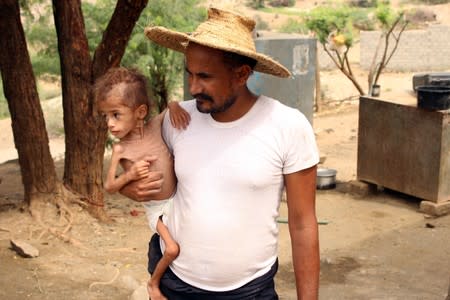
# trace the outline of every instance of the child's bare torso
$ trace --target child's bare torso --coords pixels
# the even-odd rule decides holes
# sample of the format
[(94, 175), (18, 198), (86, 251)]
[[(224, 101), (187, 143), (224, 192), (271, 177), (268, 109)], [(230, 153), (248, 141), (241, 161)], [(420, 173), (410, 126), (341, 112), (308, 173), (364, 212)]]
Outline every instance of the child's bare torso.
[(123, 169), (127, 170), (131, 167), (132, 163), (144, 159), (149, 156), (157, 156), (156, 160), (150, 164), (150, 171), (163, 171), (163, 178), (164, 178), (161, 195), (157, 200), (166, 199), (172, 196), (175, 190), (176, 180), (174, 171), (173, 158), (161, 135), (161, 126), (164, 113), (162, 113), (149, 120), (144, 126), (144, 133), (143, 138), (129, 141), (120, 141), (119, 144), (121, 145), (122, 151), (120, 157), (120, 163)]

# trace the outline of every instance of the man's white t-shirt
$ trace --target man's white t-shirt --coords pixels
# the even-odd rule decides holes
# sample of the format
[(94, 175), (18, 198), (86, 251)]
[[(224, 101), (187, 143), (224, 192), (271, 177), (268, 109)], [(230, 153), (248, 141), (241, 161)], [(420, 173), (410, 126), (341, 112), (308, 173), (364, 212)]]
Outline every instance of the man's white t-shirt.
[(278, 226), (276, 220), (283, 188), (283, 174), (287, 174), (311, 167), (318, 163), (319, 158), (313, 130), (305, 116), (298, 111), (268, 97), (260, 96), (249, 112), (236, 121), (223, 123), (215, 121), (210, 114), (201, 113), (197, 110), (195, 100), (180, 103), (192, 117), (187, 130), (177, 130), (172, 127), (166, 114), (163, 126), (163, 135), (175, 158), (175, 170), (178, 181), (177, 189), (169, 216), (165, 221), (173, 237), (180, 244), (180, 254), (170, 267), (180, 279), (196, 287), (212, 291), (225, 291), (237, 288), (266, 273), (276, 261), (277, 253)]

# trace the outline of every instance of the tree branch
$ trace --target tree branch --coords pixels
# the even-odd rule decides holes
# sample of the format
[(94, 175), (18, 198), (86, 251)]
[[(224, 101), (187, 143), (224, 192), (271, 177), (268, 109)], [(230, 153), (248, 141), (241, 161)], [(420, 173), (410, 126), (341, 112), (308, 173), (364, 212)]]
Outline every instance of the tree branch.
[(111, 67), (118, 66), (125, 51), (129, 39), (136, 23), (144, 8), (145, 8), (149, 0), (136, 0), (132, 1), (124, 0), (118, 0), (117, 4), (110, 21), (103, 35), (102, 40), (95, 51), (93, 62), (93, 80), (94, 80), (103, 74)]
[(346, 45), (346, 49), (343, 56), (344, 56), (344, 59), (343, 59), (347, 67), (347, 69), (350, 75), (353, 77), (353, 73), (349, 62), (348, 53), (350, 48), (347, 46)]
[(402, 27), (399, 33), (398, 37), (395, 38), (396, 42), (394, 47), (387, 59), (385, 65), (386, 66), (387, 66), (390, 60), (395, 52), (397, 48), (402, 34), (406, 28), (406, 27), (408, 24), (408, 22), (406, 22)]
[[(373, 84), (376, 84), (382, 72), (387, 65), (388, 62), (392, 56), (397, 48), (400, 39), (396, 39), (396, 42), (392, 52), (391, 52), (389, 56), (389, 60), (387, 58), (387, 53), (389, 49), (389, 43), (390, 37), (397, 25), (399, 23), (403, 16), (403, 14), (400, 14), (389, 29), (385, 36), (385, 43), (384, 48), (383, 55), (380, 61), (380, 63), (375, 75), (375, 80), (374, 78)], [(406, 25), (405, 23), (405, 25), (402, 29), (402, 31), (405, 29)]]
[(368, 83), (369, 93), (370, 95), (372, 88), (372, 86), (374, 83), (373, 79), (376, 72), (377, 72), (378, 67), (379, 63), (378, 65), (376, 62), (378, 55), (379, 50), (381, 49), (383, 37), (383, 33), (382, 33), (379, 38), (377, 46), (375, 52), (373, 56), (371, 65), (369, 69), (368, 79)]
[(354, 76), (350, 72), (345, 69), (345, 65), (343, 64), (339, 64), (336, 60), (332, 55), (332, 54), (325, 46), (325, 44), (322, 44), (325, 52), (326, 52), (335, 64), (341, 71), (353, 84), (356, 88), (360, 94), (360, 95), (364, 95), (364, 92), (362, 88)]

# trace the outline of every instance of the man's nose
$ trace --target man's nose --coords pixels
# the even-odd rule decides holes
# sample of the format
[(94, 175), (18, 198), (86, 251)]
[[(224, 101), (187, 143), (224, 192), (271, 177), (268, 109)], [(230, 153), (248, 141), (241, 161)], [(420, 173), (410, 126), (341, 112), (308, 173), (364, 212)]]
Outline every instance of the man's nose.
[(191, 95), (193, 95), (198, 94), (202, 92), (202, 88), (200, 83), (198, 79), (194, 76), (190, 76), (188, 83), (189, 83), (189, 90)]

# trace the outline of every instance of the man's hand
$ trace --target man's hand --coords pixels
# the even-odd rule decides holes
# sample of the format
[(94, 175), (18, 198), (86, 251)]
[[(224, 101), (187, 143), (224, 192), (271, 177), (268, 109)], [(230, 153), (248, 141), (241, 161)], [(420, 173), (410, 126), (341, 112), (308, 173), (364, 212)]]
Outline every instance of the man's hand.
[[(137, 180), (133, 181), (128, 184), (120, 190), (120, 193), (131, 199), (139, 202), (143, 202), (148, 201), (155, 198), (154, 196), (161, 192), (164, 178), (163, 177), (163, 173), (160, 171), (148, 171), (147, 177)], [(149, 165), (158, 158), (154, 156), (144, 158)]]
[(130, 181), (132, 181), (142, 179), (148, 176), (149, 170), (150, 162), (145, 160), (134, 162), (130, 169), (126, 173), (129, 180)]

